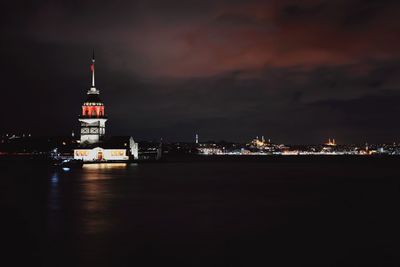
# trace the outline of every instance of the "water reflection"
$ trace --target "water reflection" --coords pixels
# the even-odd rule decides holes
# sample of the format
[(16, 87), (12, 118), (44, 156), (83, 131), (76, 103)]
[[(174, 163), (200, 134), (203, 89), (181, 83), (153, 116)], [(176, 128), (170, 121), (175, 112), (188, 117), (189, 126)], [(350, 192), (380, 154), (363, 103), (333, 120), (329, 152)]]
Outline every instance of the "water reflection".
[(95, 164), (84, 164), (82, 168), (85, 169), (95, 170), (108, 169), (124, 169), (127, 167), (127, 163), (97, 163)]
[[(48, 198), (48, 220), (49, 226), (52, 232), (64, 231), (66, 227), (73, 231), (77, 230), (87, 234), (91, 234), (100, 233), (108, 231), (115, 223), (116, 218), (111, 217), (113, 205), (117, 199), (121, 196), (121, 190), (125, 189), (119, 185), (122, 183), (117, 180), (130, 178), (132, 173), (136, 168), (137, 164), (116, 163), (111, 164), (90, 164), (84, 165), (82, 169), (73, 169), (68, 172), (60, 170), (50, 174), (48, 182), (49, 189)], [(68, 201), (63, 200), (68, 199)]]
[(103, 232), (110, 228), (113, 224), (111, 220), (115, 219), (107, 215), (110, 214), (112, 207), (111, 208), (112, 202), (119, 196), (118, 187), (119, 183), (115, 183), (115, 179), (126, 178), (126, 171), (128, 164), (124, 163), (103, 163), (101, 164), (85, 164), (81, 171), (80, 184), (82, 209), (83, 215), (82, 217), (84, 230), (86, 233), (91, 234)]
[(59, 179), (58, 173), (56, 172), (52, 175), (51, 180), (51, 185), (56, 187), (58, 183)]
[(49, 203), (50, 209), (55, 210), (59, 209), (60, 208), (59, 197), (59, 192), (58, 188), (59, 180), (59, 175), (56, 171), (51, 177), (50, 182), (50, 186)]

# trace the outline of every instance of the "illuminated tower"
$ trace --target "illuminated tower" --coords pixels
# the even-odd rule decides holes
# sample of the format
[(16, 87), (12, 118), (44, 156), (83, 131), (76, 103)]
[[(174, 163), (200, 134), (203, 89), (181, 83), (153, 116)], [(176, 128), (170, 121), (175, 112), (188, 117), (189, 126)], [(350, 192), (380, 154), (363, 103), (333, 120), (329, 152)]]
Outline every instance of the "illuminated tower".
[(102, 141), (105, 134), (105, 124), (107, 120), (104, 110), (104, 105), (102, 101), (99, 96), (99, 90), (96, 89), (95, 84), (95, 64), (94, 51), (93, 53), (92, 62), (91, 66), (92, 84), (91, 88), (88, 90), (87, 95), (86, 101), (82, 104), (82, 113), (79, 119), (81, 126), (81, 139), (80, 137), (81, 144), (90, 144), (97, 143)]

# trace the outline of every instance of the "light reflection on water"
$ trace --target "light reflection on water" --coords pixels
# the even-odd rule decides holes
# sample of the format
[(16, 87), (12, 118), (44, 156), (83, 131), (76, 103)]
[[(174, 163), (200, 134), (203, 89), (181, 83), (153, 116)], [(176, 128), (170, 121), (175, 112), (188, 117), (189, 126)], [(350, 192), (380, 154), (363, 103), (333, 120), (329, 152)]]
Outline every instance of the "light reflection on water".
[[(127, 172), (131, 173), (137, 166), (136, 164), (116, 163), (110, 164), (85, 164), (82, 169), (74, 169), (69, 172), (65, 172), (61, 170), (53, 173), (49, 178), (49, 213), (49, 224), (55, 227), (58, 223), (63, 222), (68, 224), (72, 216), (78, 220), (77, 226), (83, 233), (92, 234), (103, 232), (111, 227), (113, 218), (107, 216), (110, 212), (112, 202), (118, 195), (118, 184), (117, 179), (127, 179)], [(68, 201), (62, 201), (66, 196), (70, 197)], [(52, 229), (57, 232), (61, 229)]]
[(51, 176), (50, 193), (49, 195), (50, 201), (49, 200), (50, 209), (55, 210), (59, 209), (60, 208), (59, 201), (59, 192), (58, 188), (59, 180), (59, 174), (56, 172)]
[(82, 207), (81, 207), (84, 214), (82, 217), (84, 231), (89, 234), (93, 234), (102, 232), (111, 227), (113, 218), (108, 217), (109, 212), (107, 211), (111, 209), (111, 202), (116, 196), (115, 180), (122, 177), (126, 178), (125, 170), (128, 168), (128, 164), (124, 163), (103, 163), (99, 164), (84, 164), (82, 170), (80, 177), (81, 181), (80, 186)]
[(95, 164), (84, 164), (82, 168), (85, 169), (95, 169), (99, 170), (100, 169), (124, 169), (128, 166), (127, 165), (126, 163), (97, 163)]
[(113, 179), (113, 175), (109, 173), (105, 173), (101, 171), (110, 168), (99, 164), (84, 165), (80, 186), (81, 184), (80, 192), (81, 190), (82, 212), (85, 214), (82, 216), (83, 222), (83, 228), (86, 233), (96, 233), (104, 231), (109, 223), (109, 219), (105, 216), (108, 206), (111, 192), (109, 183), (107, 180)]

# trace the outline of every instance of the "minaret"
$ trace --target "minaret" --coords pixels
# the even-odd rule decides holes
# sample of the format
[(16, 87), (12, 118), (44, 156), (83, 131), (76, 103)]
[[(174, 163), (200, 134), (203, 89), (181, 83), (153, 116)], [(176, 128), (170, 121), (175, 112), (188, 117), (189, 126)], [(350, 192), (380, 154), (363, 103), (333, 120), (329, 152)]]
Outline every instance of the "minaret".
[(105, 123), (107, 120), (104, 110), (104, 105), (102, 101), (99, 96), (99, 90), (96, 89), (95, 84), (95, 63), (94, 50), (93, 52), (92, 61), (90, 69), (91, 69), (91, 76), (92, 80), (91, 87), (88, 91), (86, 100), (82, 106), (82, 113), (79, 119), (81, 123), (81, 145), (88, 144), (98, 143), (102, 141), (105, 134)]

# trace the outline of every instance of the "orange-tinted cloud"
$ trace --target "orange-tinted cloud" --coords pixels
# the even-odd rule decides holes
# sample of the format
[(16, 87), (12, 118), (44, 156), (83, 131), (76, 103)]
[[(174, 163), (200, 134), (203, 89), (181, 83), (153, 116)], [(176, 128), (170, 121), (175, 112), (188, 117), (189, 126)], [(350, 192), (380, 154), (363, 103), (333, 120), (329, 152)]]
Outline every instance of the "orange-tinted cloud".
[[(396, 33), (400, 23), (395, 20), (396, 14), (390, 5), (378, 5), (360, 0), (357, 6), (347, 1), (305, 1), (298, 5), (295, 1), (270, 1), (263, 3), (257, 1), (252, 3), (225, 5), (210, 13), (199, 21), (182, 21), (183, 25), (164, 25), (160, 22), (152, 21), (143, 38), (133, 45), (132, 49), (136, 49), (149, 62), (142, 70), (150, 75), (173, 77), (193, 77), (212, 76), (231, 71), (259, 69), (266, 67), (290, 67), (313, 68), (319, 66), (351, 65), (371, 60), (378, 60), (398, 58), (399, 54), (397, 45), (398, 41)], [(366, 19), (360, 10), (371, 13)]]
[(84, 43), (94, 44), (106, 48), (108, 63), (116, 68), (127, 70), (146, 77), (188, 78), (219, 75), (227, 72), (256, 70), (268, 67), (298, 67), (306, 69), (322, 66), (331, 66), (357, 64), (371, 60), (393, 59), (399, 57), (398, 47), (400, 22), (396, 17), (400, 10), (400, 5), (393, 1), (341, 0), (337, 1), (317, 0), (295, 1), (291, 0), (249, 1), (198, 1), (194, 0), (165, 2), (154, 0), (125, 4), (120, 7), (113, 5), (112, 10), (104, 8), (87, 13), (93, 7), (89, 5), (77, 9), (86, 15), (74, 14), (77, 10), (75, 6), (47, 5), (39, 9), (29, 28), (39, 41), (56, 42), (72, 42), (77, 45)]

